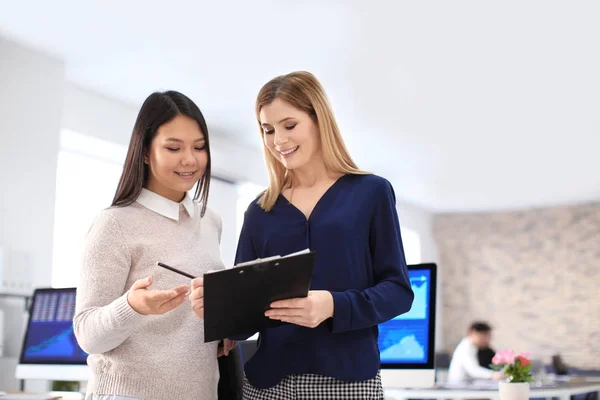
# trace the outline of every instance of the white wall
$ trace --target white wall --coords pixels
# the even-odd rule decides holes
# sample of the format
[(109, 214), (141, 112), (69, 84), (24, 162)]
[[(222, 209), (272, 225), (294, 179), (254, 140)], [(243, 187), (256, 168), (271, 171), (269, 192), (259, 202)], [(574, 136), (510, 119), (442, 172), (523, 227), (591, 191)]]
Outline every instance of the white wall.
[(10, 249), (26, 251), (35, 270), (34, 281), (37, 285), (49, 284), (51, 276), (52, 240), (57, 155), (62, 109), (64, 66), (62, 62), (42, 55), (0, 38), (0, 126), (1, 141), (0, 150), (0, 179), (3, 189), (0, 205), (0, 243)]
[[(29, 267), (33, 286), (51, 286), (54, 205), (57, 159), (63, 102), (64, 64), (60, 61), (16, 44), (0, 37), (0, 183), (2, 190), (0, 201), (0, 245), (7, 251), (17, 251), (27, 255), (28, 261), (26, 265), (6, 265), (5, 268), (20, 269)], [(16, 381), (10, 377), (15, 373), (11, 370), (20, 349), (23, 329), (24, 305), (21, 300), (7, 300), (0, 298), (0, 306), (5, 312), (5, 337), (4, 356), (14, 358), (0, 363), (4, 370), (0, 371), (5, 387), (9, 389)]]

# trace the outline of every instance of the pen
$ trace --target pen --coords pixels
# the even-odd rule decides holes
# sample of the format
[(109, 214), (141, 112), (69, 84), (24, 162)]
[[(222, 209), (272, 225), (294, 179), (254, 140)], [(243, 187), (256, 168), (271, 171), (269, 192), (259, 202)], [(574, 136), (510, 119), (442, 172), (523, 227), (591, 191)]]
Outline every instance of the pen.
[(158, 266), (162, 267), (171, 271), (179, 274), (189, 278), (191, 279), (195, 279), (196, 277), (190, 274), (160, 262), (157, 262)]

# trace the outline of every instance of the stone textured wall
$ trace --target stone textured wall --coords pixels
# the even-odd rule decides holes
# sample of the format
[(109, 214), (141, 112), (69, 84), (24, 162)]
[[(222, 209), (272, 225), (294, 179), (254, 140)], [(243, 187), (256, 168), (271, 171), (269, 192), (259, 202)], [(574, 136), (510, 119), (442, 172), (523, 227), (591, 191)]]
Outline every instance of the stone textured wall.
[(493, 346), (497, 350), (505, 348), (533, 352), (537, 358), (549, 361), (552, 354), (560, 353), (569, 366), (600, 369), (600, 203), (565, 207), (559, 207), (513, 212), (466, 214), (440, 214), (434, 217), (433, 228), (440, 256), (440, 267), (443, 271), (442, 293), (443, 297), (443, 327), (447, 351), (452, 351), (473, 319), (484, 319), (494, 326)]

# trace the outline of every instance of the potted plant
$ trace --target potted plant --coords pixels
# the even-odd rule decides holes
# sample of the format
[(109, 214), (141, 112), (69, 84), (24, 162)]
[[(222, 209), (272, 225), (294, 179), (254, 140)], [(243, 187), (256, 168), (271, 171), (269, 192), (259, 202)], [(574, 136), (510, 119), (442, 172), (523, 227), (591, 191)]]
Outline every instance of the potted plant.
[(510, 350), (504, 350), (497, 353), (493, 358), (490, 367), (496, 371), (503, 371), (507, 379), (504, 381), (499, 382), (499, 394), (501, 400), (528, 400), (530, 388), (529, 382), (533, 382), (531, 371), (531, 353), (522, 352), (515, 355), (514, 351)]

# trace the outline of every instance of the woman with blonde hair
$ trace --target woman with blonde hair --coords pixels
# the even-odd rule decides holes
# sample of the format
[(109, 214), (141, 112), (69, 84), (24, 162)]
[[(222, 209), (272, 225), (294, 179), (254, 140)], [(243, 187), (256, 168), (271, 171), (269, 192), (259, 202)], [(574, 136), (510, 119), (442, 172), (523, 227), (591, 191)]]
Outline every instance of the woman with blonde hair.
[(392, 185), (384, 178), (361, 171), (348, 153), (324, 91), (317, 79), (309, 72), (296, 72), (270, 80), (259, 92), (255, 110), (261, 134), (269, 177), (269, 187), (246, 211), (237, 251), (236, 263), (277, 255), (283, 255), (309, 248), (316, 253), (311, 289), (306, 297), (273, 302), (265, 315), (286, 324), (260, 331), (258, 350), (245, 366), (244, 399), (294, 398), (311, 399), (384, 399), (379, 372), (378, 325), (410, 310), (414, 296), (409, 282)]

